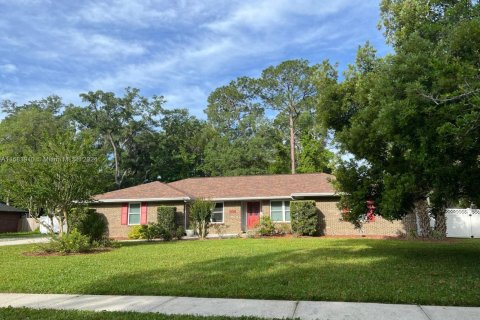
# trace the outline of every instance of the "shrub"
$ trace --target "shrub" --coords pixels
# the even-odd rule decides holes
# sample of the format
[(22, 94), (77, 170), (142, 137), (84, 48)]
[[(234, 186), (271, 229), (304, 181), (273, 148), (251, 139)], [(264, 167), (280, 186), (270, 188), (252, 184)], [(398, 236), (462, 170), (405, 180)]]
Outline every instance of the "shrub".
[(165, 241), (171, 241), (173, 238), (174, 234), (168, 230), (162, 229), (160, 232), (160, 238), (161, 238)]
[(214, 223), (216, 224), (212, 224), (213, 229), (214, 227), (215, 232), (218, 236), (219, 238), (223, 238), (226, 231), (226, 230), (229, 226), (222, 223)]
[(72, 209), (69, 216), (71, 216), (69, 226), (72, 229), (76, 229), (82, 234), (88, 236), (91, 243), (95, 241), (99, 242), (101, 240), (106, 238), (108, 230), (108, 223), (104, 215), (99, 213), (94, 209), (82, 207)]
[(91, 243), (89, 237), (80, 233), (77, 229), (73, 229), (70, 233), (66, 233), (61, 237), (54, 237), (51, 241), (47, 246), (42, 249), (47, 252), (58, 252), (67, 254), (72, 253), (77, 253), (88, 252), (93, 248)]
[(98, 213), (94, 210), (85, 216), (87, 217), (80, 223), (78, 230), (81, 233), (88, 236), (91, 242), (95, 241), (99, 241), (106, 238), (108, 230), (108, 223), (104, 215)]
[(156, 238), (159, 238), (163, 236), (165, 231), (158, 223), (149, 223), (146, 225), (142, 225), (140, 228), (140, 238), (150, 241)]
[(180, 239), (185, 235), (185, 231), (184, 227), (180, 226), (176, 229), (175, 235), (178, 240), (182, 240)]
[(173, 233), (175, 232), (177, 227), (175, 218), (176, 212), (176, 207), (170, 206), (159, 206), (157, 209), (157, 221), (160, 226), (165, 230), (167, 230)]
[(270, 235), (274, 235), (276, 230), (275, 231), (275, 226), (269, 216), (262, 216), (260, 220), (260, 222), (258, 232), (263, 236)]
[(106, 238), (103, 239), (98, 241), (93, 241), (91, 244), (93, 249), (94, 248), (100, 248), (98, 249), (107, 248), (117, 248), (121, 246), (121, 244), (117, 241), (112, 239)]
[(142, 235), (140, 230), (142, 229), (142, 226), (138, 225), (130, 228), (128, 235), (128, 239), (141, 239)]
[[(162, 239), (166, 241), (171, 241), (176, 234), (176, 231), (172, 232), (163, 228), (159, 223), (149, 223), (146, 225), (138, 225), (131, 228), (127, 238), (132, 239), (145, 239), (149, 241), (156, 239)], [(177, 229), (178, 230), (181, 228)]]
[(318, 222), (319, 224), (317, 209), (315, 205), (315, 201), (311, 200), (306, 200), (302, 201), (291, 201), (290, 205), (291, 215), (291, 223), (292, 231), (297, 234), (302, 235), (315, 235), (318, 230)]
[(278, 234), (283, 235), (292, 233), (291, 224), (285, 223), (277, 223), (279, 224), (275, 224), (275, 232)]
[(214, 203), (210, 201), (202, 199), (197, 199), (190, 204), (190, 210), (191, 220), (193, 220), (197, 228), (198, 234), (202, 240), (208, 235), (208, 230), (210, 223), (212, 211), (213, 211)]

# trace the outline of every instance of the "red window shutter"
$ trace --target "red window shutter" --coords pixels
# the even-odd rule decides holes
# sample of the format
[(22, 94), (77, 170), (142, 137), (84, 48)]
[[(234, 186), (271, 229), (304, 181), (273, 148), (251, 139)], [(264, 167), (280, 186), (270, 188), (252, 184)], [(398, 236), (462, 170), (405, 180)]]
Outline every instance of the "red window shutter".
[(122, 204), (121, 215), (121, 224), (123, 225), (127, 225), (128, 223), (128, 203), (124, 203)]
[(147, 204), (146, 202), (142, 202), (141, 205), (141, 217), (140, 222), (142, 225), (147, 224)]

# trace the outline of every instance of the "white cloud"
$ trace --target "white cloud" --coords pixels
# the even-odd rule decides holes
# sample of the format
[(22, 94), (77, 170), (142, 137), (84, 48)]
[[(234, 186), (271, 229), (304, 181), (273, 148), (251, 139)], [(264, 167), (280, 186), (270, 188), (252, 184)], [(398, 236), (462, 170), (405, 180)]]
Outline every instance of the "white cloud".
[(66, 42), (66, 43), (71, 49), (78, 50), (84, 54), (110, 58), (116, 55), (121, 55), (125, 56), (132, 55), (137, 55), (145, 53), (146, 49), (141, 45), (137, 43), (118, 39), (101, 34), (90, 34), (76, 30), (69, 31), (71, 32), (62, 33), (62, 36)]
[[(306, 1), (300, 6), (298, 2), (282, 1), (265, 1), (258, 2), (239, 2), (232, 8), (226, 8), (227, 14), (217, 16), (217, 20), (202, 23), (196, 37), (185, 38), (180, 42), (172, 40), (162, 44), (159, 52), (143, 60), (121, 66), (111, 71), (89, 79), (90, 89), (115, 90), (129, 86), (153, 90), (166, 96), (170, 105), (180, 105), (198, 108), (206, 106), (206, 98), (211, 90), (220, 85), (225, 78), (217, 75), (232, 67), (241, 68), (241, 64), (260, 58), (279, 56), (278, 60), (282, 61), (282, 52), (291, 45), (313, 46), (321, 44), (327, 47), (336, 39), (354, 36), (350, 30), (340, 27), (334, 22), (325, 20), (321, 25), (308, 27), (299, 32), (294, 28), (288, 28), (282, 33), (273, 32), (288, 21), (295, 23), (305, 15), (321, 17), (338, 12), (350, 2), (344, 1), (320, 5), (315, 1)], [(259, 73), (267, 65), (260, 65), (255, 72)], [(338, 48), (343, 48), (348, 41), (343, 40)], [(253, 35), (246, 29), (258, 29)]]
[(1, 65), (0, 66), (0, 74), (11, 74), (16, 72), (17, 71), (17, 67), (13, 64), (9, 63)]
[(123, 58), (133, 56), (139, 56), (148, 52), (147, 47), (142, 43), (138, 41), (130, 41), (112, 36), (87, 30), (71, 28), (66, 29), (52, 30), (44, 32), (45, 41), (51, 41), (51, 45), (47, 46), (43, 44), (34, 43), (29, 46), (29, 55), (36, 58), (42, 62), (51, 61), (61, 62), (74, 61), (86, 64), (95, 64), (104, 60), (114, 61), (119, 57)]
[(351, 1), (342, 0), (321, 2), (312, 0), (297, 1), (287, 0), (264, 0), (260, 1), (244, 1), (231, 12), (223, 19), (205, 25), (213, 31), (228, 33), (233, 32), (240, 28), (250, 29), (260, 32), (273, 29), (290, 24), (292, 20), (292, 16), (324, 16), (337, 12), (347, 5), (351, 5)]
[(177, 13), (174, 9), (166, 8), (167, 1), (131, 1), (115, 0), (113, 1), (105, 2), (95, 1), (86, 3), (84, 7), (79, 11), (77, 17), (87, 22), (105, 24), (124, 24), (126, 23), (130, 25), (148, 27), (152, 22), (156, 23), (164, 21), (171, 21), (177, 17)]
[[(164, 96), (167, 102), (166, 105), (168, 107), (183, 108), (189, 108), (190, 113), (198, 117), (204, 117), (204, 113), (203, 111), (206, 106), (208, 96), (210, 92), (204, 88), (199, 87), (201, 86), (196, 85), (188, 86), (183, 87), (184, 91), (180, 92), (176, 90), (169, 91), (164, 94)], [(186, 91), (189, 94), (185, 94)]]

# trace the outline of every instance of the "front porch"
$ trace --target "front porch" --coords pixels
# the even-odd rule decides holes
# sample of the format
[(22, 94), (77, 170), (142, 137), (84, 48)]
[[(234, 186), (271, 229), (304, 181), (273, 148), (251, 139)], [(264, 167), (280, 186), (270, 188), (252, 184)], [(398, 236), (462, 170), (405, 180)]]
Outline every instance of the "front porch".
[(247, 200), (235, 201), (215, 201), (218, 203), (223, 203), (223, 221), (215, 222), (212, 223), (209, 234), (216, 235), (220, 229), (224, 235), (236, 235), (246, 233), (254, 229), (259, 224), (261, 216), (271, 216), (271, 208), (273, 203), (275, 218), (275, 223), (289, 223), (290, 219), (288, 205), (289, 199), (260, 200), (252, 199), (253, 200), (245, 199)]

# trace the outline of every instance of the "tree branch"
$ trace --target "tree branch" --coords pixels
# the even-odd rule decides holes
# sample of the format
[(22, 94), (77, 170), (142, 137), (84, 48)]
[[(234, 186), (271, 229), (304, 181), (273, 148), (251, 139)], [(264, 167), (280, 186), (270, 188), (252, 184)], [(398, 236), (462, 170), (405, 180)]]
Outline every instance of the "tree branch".
[(460, 100), (477, 94), (478, 93), (480, 93), (480, 89), (475, 89), (470, 91), (469, 91), (459, 95), (450, 97), (448, 98), (441, 98), (437, 96), (433, 96), (432, 94), (426, 94), (422, 92), (419, 92), (420, 96), (421, 96), (433, 102), (437, 105), (439, 105), (443, 104)]

